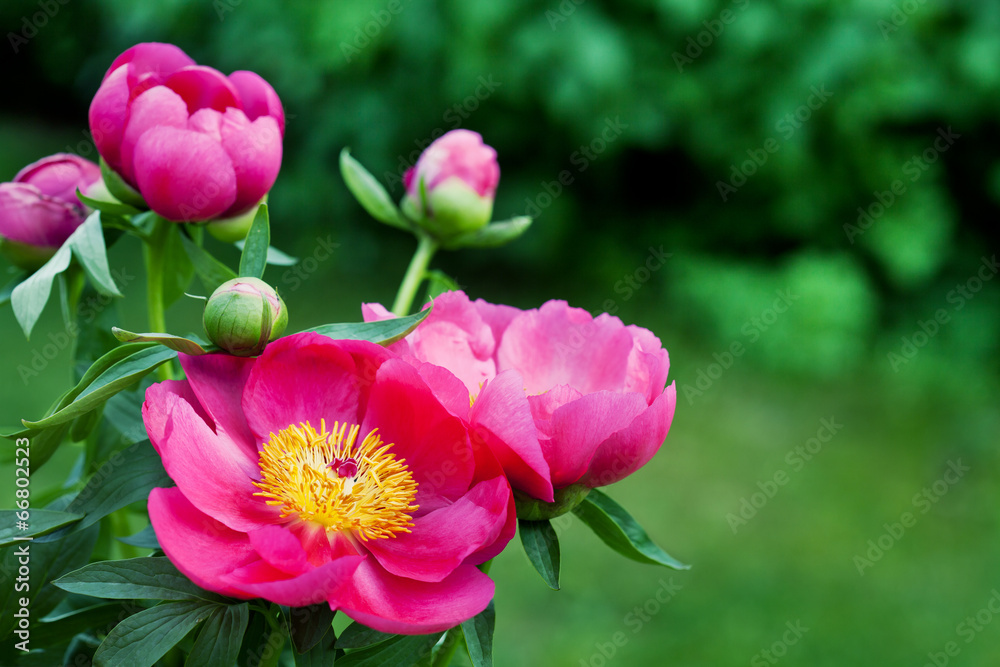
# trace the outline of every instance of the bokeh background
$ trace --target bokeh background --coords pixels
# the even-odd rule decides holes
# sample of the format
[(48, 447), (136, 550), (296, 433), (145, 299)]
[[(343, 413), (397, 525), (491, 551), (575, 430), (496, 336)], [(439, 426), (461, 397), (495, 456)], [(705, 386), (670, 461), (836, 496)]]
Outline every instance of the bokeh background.
[[(298, 271), (272, 266), (267, 276), (290, 305), (292, 331), (329, 321), (357, 321), (361, 301), (390, 302), (415, 244), (412, 238), (368, 219), (341, 183), (336, 158), (345, 145), (399, 198), (399, 177), (430, 139), (456, 126), (477, 130), (499, 152), (502, 174), (494, 216), (537, 215), (529, 234), (503, 249), (441, 254), (434, 262), (473, 296), (529, 308), (553, 298), (651, 328), (670, 350), (679, 399), (673, 430), (655, 461), (610, 490), (669, 552), (694, 566), (682, 574), (621, 560), (574, 520), (561, 521), (564, 590), (552, 593), (531, 569), (516, 542), (496, 563), (498, 665), (924, 665), (995, 665), (1000, 658), (1000, 621), (987, 606), (1000, 587), (999, 384), (1000, 288), (995, 261), (1000, 174), (1000, 4), (907, 1), (511, 0), (504, 2), (240, 1), (7, 0), (1, 6), (0, 181), (42, 155), (66, 150), (97, 159), (85, 125), (88, 103), (112, 58), (137, 41), (169, 41), (221, 71), (254, 69), (274, 84), (289, 114), (283, 168), (270, 199), (274, 245), (304, 260)], [(6, 308), (0, 312), (0, 426), (40, 415), (73, 380), (68, 345), (35, 376), (19, 370), (64, 330), (54, 302), (28, 342)], [(127, 298), (103, 313), (108, 322), (143, 331), (143, 287), (135, 240), (124, 240), (110, 251)], [(198, 302), (183, 299), (167, 313), (174, 333), (199, 330)], [(37, 483), (58, 485), (76, 456), (68, 445)], [(217, 244), (212, 251), (234, 264), (238, 251)], [(896, 528), (906, 511), (916, 523)]]

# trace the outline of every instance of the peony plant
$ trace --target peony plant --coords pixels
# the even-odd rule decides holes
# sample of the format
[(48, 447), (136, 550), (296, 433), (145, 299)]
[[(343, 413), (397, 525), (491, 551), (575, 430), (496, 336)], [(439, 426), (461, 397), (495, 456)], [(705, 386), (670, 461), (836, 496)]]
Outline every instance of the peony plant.
[[(348, 189), (376, 220), (412, 234), (418, 243), (391, 308), (359, 301), (363, 322), (331, 323), (286, 333), (293, 314), (266, 275), (268, 266), (297, 262), (271, 245), (267, 195), (280, 170), (285, 115), (276, 91), (255, 72), (219, 73), (169, 44), (145, 43), (130, 48), (112, 62), (90, 105), (89, 121), (102, 159), (99, 166), (70, 154), (45, 157), (0, 186), (0, 230), (4, 250), (23, 269), (5, 291), (24, 333), (29, 336), (58, 281), (68, 334), (77, 335), (78, 383), (57, 399), (48, 413), (10, 434), (33, 472), (58, 449), (78, 446), (79, 462), (56, 498), (19, 494), (15, 536), (4, 542), (6, 566), (25, 556), (34, 564), (6, 631), (17, 639), (11, 664), (180, 665), (448, 665), (460, 649), (476, 667), (492, 664), (495, 591), (509, 583), (489, 576), (491, 562), (511, 546), (516, 533), (528, 561), (552, 589), (560, 588), (560, 547), (552, 520), (570, 513), (620, 554), (638, 562), (682, 569), (603, 488), (624, 479), (652, 460), (667, 437), (677, 403), (667, 352), (655, 333), (554, 299), (527, 310), (471, 298), (430, 264), (437, 251), (492, 247), (515, 241), (532, 223), (528, 217), (491, 222), (500, 173), (497, 152), (476, 132), (454, 129), (430, 144), (405, 176), (406, 193), (399, 205), (346, 149), (340, 156), (341, 174)], [(145, 268), (148, 331), (135, 333), (84, 312), (81, 296), (92, 288), (108, 299), (123, 295), (106, 258), (109, 243), (141, 250)], [(165, 307), (184, 294), (204, 301), (203, 333), (168, 332)], [(204, 231), (240, 248), (239, 266), (231, 268), (213, 256)]]

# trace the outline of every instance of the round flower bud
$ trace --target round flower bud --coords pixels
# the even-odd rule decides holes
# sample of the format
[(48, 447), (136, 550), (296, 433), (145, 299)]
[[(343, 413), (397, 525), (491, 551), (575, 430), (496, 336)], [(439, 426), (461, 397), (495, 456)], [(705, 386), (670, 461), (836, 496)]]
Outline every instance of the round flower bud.
[[(287, 324), (287, 310), (283, 301), (276, 291), (262, 280), (248, 277), (232, 279), (222, 284), (212, 295), (207, 302), (203, 318), (204, 326), (210, 340), (224, 350), (236, 356), (255, 356), (261, 354), (266, 344), (281, 335)], [(269, 312), (265, 314), (265, 302), (269, 307)]]

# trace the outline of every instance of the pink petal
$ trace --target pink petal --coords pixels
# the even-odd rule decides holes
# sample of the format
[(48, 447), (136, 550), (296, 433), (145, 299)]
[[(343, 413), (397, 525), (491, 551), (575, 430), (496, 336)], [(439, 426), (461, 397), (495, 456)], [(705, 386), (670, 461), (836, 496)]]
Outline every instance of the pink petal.
[(118, 173), (122, 171), (120, 150), (127, 113), (127, 105), (129, 97), (129, 88), (127, 82), (127, 68), (120, 68), (108, 74), (96, 93), (89, 108), (88, 117), (89, 125), (97, 150), (111, 168)]
[(496, 346), (499, 347), (504, 333), (512, 320), (523, 311), (517, 308), (501, 304), (494, 304), (487, 302), (482, 299), (478, 299), (473, 303), (476, 309), (485, 323), (490, 327)]
[(551, 503), (554, 498), (549, 465), (544, 456), (521, 377), (515, 371), (504, 371), (485, 386), (473, 405), (470, 420), (477, 432), (486, 431), (482, 435), (500, 462), (513, 487), (535, 497)]
[(179, 359), (193, 391), (201, 405), (210, 414), (217, 433), (222, 432), (245, 451), (248, 457), (257, 463), (257, 440), (250, 430), (242, 408), (242, 394), (256, 359), (238, 357), (220, 353), (196, 356), (180, 354)]
[(307, 421), (316, 429), (320, 429), (320, 420), (325, 418), (328, 429), (332, 429), (334, 421), (351, 425), (361, 423), (370, 388), (380, 364), (390, 356), (381, 346), (363, 341), (335, 341), (323, 335), (312, 333), (303, 333), (279, 339), (267, 346), (251, 372), (243, 395), (243, 410), (252, 431), (259, 441), (267, 441), (272, 433)]
[(505, 332), (497, 353), (498, 371), (514, 368), (522, 374), (529, 394), (539, 394), (559, 384), (567, 384), (583, 393), (605, 390), (620, 391), (624, 385), (628, 357), (633, 347), (633, 340), (619, 319), (604, 314), (593, 319), (585, 310), (570, 307), (563, 301), (549, 301), (537, 311), (527, 311), (513, 319)]
[(421, 634), (443, 631), (474, 616), (486, 608), (494, 593), (494, 584), (490, 578), (471, 565), (461, 565), (449, 576), (440, 582), (433, 583), (421, 582), (391, 575), (369, 559), (361, 564), (354, 573), (353, 585), (339, 590), (330, 600), (331, 607), (342, 611), (355, 620), (384, 633)]
[(60, 247), (84, 220), (79, 209), (72, 205), (43, 195), (35, 186), (22, 183), (0, 183), (0, 236), (17, 242), (35, 246), (52, 247)]
[(290, 577), (282, 571), (262, 561), (254, 562), (227, 575), (225, 579), (228, 584), (255, 597), (261, 597), (275, 603), (295, 607), (305, 606), (326, 601), (332, 596), (351, 586), (352, 576), (364, 559), (361, 555), (342, 558), (309, 570), (298, 576)]
[(58, 153), (41, 159), (23, 168), (15, 177), (14, 181), (33, 185), (47, 196), (75, 206), (83, 206), (76, 195), (76, 189), (86, 191), (88, 187), (101, 178), (100, 169), (96, 164), (72, 154)]
[(257, 461), (250, 456), (244, 447), (235, 442), (224, 433), (216, 434), (195, 408), (172, 388), (157, 384), (148, 388), (143, 409), (143, 418), (150, 438), (162, 458), (165, 469), (190, 502), (203, 512), (235, 530), (246, 531), (279, 522), (279, 510), (265, 504), (264, 500), (253, 495), (260, 490), (251, 483), (260, 477)]
[(410, 533), (402, 533), (393, 538), (370, 540), (364, 544), (388, 572), (402, 577), (431, 582), (441, 581), (459, 566), (470, 554), (495, 543), (505, 525), (511, 493), (505, 479), (501, 476), (476, 485), (467, 493), (452, 504), (432, 511), (416, 519)]
[[(209, 424), (213, 423), (211, 417), (201, 405), (187, 380), (167, 380), (156, 384), (157, 390), (157, 400), (162, 400), (163, 396), (169, 393), (175, 395), (178, 399), (191, 405), (197, 416)], [(165, 415), (165, 413), (154, 413), (150, 412), (150, 424), (144, 424), (148, 433), (151, 424), (155, 424), (156, 414)], [(159, 454), (158, 440), (149, 440), (154, 448)], [(156, 426), (161, 430), (162, 426)]]
[(270, 525), (256, 530), (250, 531), (248, 535), (251, 545), (264, 561), (285, 573), (294, 576), (302, 574), (311, 568), (308, 561), (306, 553), (298, 539), (285, 527), (276, 525)]
[(127, 69), (130, 75), (129, 85), (132, 86), (140, 78), (151, 75), (160, 80), (169, 74), (184, 67), (196, 65), (194, 61), (176, 45), (164, 43), (151, 42), (137, 44), (124, 52), (115, 59), (105, 75), (104, 80), (108, 79), (116, 70), (124, 65), (128, 65)]
[(248, 118), (252, 121), (262, 116), (270, 116), (276, 120), (281, 135), (284, 136), (285, 120), (283, 108), (279, 97), (270, 84), (259, 75), (250, 71), (235, 71), (229, 75), (229, 80), (238, 90), (243, 110)]
[(276, 120), (269, 116), (261, 116), (251, 123), (240, 109), (226, 109), (221, 128), (221, 143), (233, 162), (237, 179), (237, 198), (223, 217), (231, 217), (247, 211), (264, 197), (274, 184), (280, 169), (282, 157), (282, 145), (281, 134)]
[(239, 107), (239, 93), (234, 85), (220, 72), (208, 66), (191, 65), (175, 71), (165, 78), (163, 85), (175, 91), (185, 102), (188, 113), (193, 114), (200, 109), (210, 108), (223, 113), (227, 107)]
[(662, 392), (665, 385), (669, 369), (669, 359), (667, 351), (663, 348), (659, 338), (646, 329), (633, 325), (626, 327), (635, 342), (629, 358), (624, 391), (635, 391), (645, 395), (648, 403), (652, 403)]
[(657, 452), (668, 434), (676, 406), (676, 388), (673, 382), (650, 406), (632, 421), (628, 426), (612, 435), (599, 446), (595, 453), (585, 476), (578, 481), (583, 484), (591, 487), (604, 486), (623, 479), (645, 465)]
[(470, 396), (466, 385), (448, 370), (435, 364), (421, 362), (412, 357), (406, 360), (416, 367), (421, 378), (447, 410), (453, 415), (468, 421), (470, 411)]
[(235, 172), (231, 160), (218, 142), (206, 135), (194, 131), (160, 126), (145, 132), (136, 146), (134, 164), (137, 185), (142, 195), (151, 208), (166, 219), (186, 222), (213, 219), (224, 211), (235, 201), (237, 188)]
[(614, 433), (626, 427), (647, 408), (644, 397), (634, 393), (598, 392), (588, 394), (557, 409), (552, 415), (551, 430), (551, 439), (543, 442), (551, 469), (553, 487), (560, 488), (576, 482), (586, 473), (597, 448)]
[(162, 86), (155, 86), (142, 93), (130, 104), (121, 143), (121, 160), (123, 177), (132, 184), (136, 182), (134, 163), (135, 157), (135, 147), (142, 135), (153, 128), (162, 126), (178, 128), (186, 128), (188, 121), (188, 113), (184, 102), (174, 91)]
[(175, 566), (196, 584), (205, 589), (218, 592), (224, 595), (245, 598), (255, 597), (231, 586), (223, 580), (231, 571), (245, 566), (259, 559), (245, 534), (231, 529), (196, 509), (177, 488), (153, 488), (148, 503), (148, 513), (158, 541), (164, 552)]
[(434, 396), (413, 367), (401, 359), (390, 359), (379, 367), (371, 393), (361, 432), (366, 434), (377, 427), (383, 441), (395, 444), (390, 451), (405, 461), (418, 485), (416, 501), (422, 513), (426, 513), (457, 499), (468, 490), (474, 473), (474, 464), (466, 428), (463, 422), (449, 413)]

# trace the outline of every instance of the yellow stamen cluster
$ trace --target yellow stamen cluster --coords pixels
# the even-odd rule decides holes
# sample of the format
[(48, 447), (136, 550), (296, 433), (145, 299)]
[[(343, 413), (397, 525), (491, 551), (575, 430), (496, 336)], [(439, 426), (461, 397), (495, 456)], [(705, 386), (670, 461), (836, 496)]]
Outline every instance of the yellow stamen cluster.
[[(375, 429), (357, 444), (360, 426), (335, 423), (329, 433), (323, 420), (318, 433), (308, 422), (288, 427), (271, 436), (260, 452), (261, 481), (254, 483), (261, 491), (253, 495), (268, 498), (267, 504), (281, 507), (281, 517), (296, 515), (303, 520), (318, 523), (328, 531), (346, 531), (363, 540), (395, 537), (396, 533), (411, 531), (412, 513), (420, 507), (413, 503), (417, 492), (417, 484), (403, 459), (398, 460), (389, 450), (393, 444), (384, 444)], [(357, 474), (351, 478), (337, 475), (337, 462), (353, 459), (357, 464)]]

